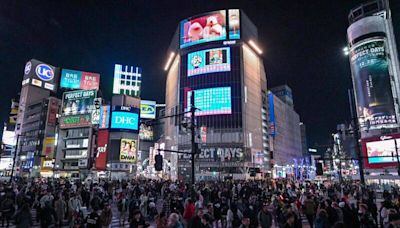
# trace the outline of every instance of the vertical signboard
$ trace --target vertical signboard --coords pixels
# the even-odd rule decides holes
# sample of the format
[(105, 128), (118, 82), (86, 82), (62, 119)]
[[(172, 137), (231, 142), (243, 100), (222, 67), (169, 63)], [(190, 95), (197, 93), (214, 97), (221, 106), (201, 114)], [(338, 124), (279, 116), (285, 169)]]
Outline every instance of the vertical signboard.
[(367, 130), (370, 129), (379, 129), (383, 127), (393, 127), (397, 123), (390, 78), (388, 61), (385, 48), (385, 42), (384, 38), (375, 38), (360, 43), (351, 48), (350, 59), (357, 104), (357, 111), (361, 127)]
[(99, 130), (98, 134), (97, 147), (97, 153), (96, 157), (95, 166), (97, 170), (106, 170), (107, 154), (107, 149), (109, 137), (109, 133), (108, 130), (104, 130), (106, 129), (102, 130)]
[(100, 114), (99, 125), (99, 129), (105, 129), (109, 127), (110, 111), (110, 106), (108, 105), (104, 106), (101, 106), (100, 109)]
[(268, 92), (269, 111), (269, 134), (274, 137), (275, 137), (276, 133), (275, 113), (274, 108), (274, 96), (272, 92)]

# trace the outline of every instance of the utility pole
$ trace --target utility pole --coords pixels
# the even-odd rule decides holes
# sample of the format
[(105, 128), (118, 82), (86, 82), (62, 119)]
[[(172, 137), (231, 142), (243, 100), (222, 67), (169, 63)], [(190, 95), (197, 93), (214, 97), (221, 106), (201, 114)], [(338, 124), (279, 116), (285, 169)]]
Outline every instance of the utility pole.
[(195, 163), (194, 165), (195, 159), (195, 155), (197, 152), (197, 146), (195, 140), (195, 107), (194, 103), (195, 91), (192, 91), (191, 93), (191, 97), (190, 101), (191, 105), (190, 111), (191, 115), (191, 123), (190, 127), (191, 131), (191, 146), (192, 150), (191, 159), (191, 168), (192, 188), (194, 192), (195, 182)]
[(360, 180), (362, 185), (365, 185), (364, 170), (363, 157), (361, 153), (361, 148), (359, 140), (360, 139), (359, 134), (360, 127), (359, 125), (357, 116), (355, 112), (356, 111), (354, 102), (355, 100), (354, 96), (353, 95), (353, 90), (349, 88), (348, 93), (350, 108), (351, 116), (353, 124), (354, 130), (353, 128), (353, 133), (356, 143), (356, 147), (358, 158), (359, 168)]

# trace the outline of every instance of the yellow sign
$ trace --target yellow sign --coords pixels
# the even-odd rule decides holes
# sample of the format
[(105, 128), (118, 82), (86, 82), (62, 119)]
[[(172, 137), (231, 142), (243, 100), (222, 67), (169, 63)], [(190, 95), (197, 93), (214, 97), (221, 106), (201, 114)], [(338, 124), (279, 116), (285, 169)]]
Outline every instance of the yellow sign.
[(55, 145), (55, 138), (53, 137), (46, 137), (44, 140), (43, 146), (42, 155), (48, 157), (48, 158), (52, 158), (54, 157)]

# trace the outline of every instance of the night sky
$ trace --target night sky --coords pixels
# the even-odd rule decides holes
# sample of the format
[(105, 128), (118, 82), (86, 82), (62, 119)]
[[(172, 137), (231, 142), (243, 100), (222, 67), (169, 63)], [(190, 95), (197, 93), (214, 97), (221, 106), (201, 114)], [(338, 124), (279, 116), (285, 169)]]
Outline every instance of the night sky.
[[(283, 0), (203, 1), (198, 0), (176, 1), (151, 0), (43, 1), (26, 1), (2, 0), (0, 6), (0, 76), (2, 80), (0, 92), (0, 120), (6, 120), (8, 116), (10, 101), (20, 91), (24, 65), (29, 59), (34, 58), (56, 66), (92, 72), (101, 73), (101, 89), (106, 98), (111, 98), (114, 63), (142, 66), (143, 70), (142, 99), (156, 99), (160, 103), (164, 103), (165, 89), (165, 73), (163, 69), (168, 55), (167, 49), (180, 20), (190, 16), (220, 9), (233, 8), (242, 8), (258, 28), (260, 45), (264, 51), (264, 59), (268, 83), (268, 88), (287, 83), (292, 88), (296, 110), (307, 127), (307, 135), (310, 146), (327, 144), (338, 123), (350, 120), (347, 94), (347, 90), (351, 85), (351, 76), (348, 59), (343, 56), (342, 49), (346, 44), (347, 17), (349, 10), (364, 1), (358, 0)], [(400, 0), (391, 0), (391, 6), (396, 35), (400, 38)]]

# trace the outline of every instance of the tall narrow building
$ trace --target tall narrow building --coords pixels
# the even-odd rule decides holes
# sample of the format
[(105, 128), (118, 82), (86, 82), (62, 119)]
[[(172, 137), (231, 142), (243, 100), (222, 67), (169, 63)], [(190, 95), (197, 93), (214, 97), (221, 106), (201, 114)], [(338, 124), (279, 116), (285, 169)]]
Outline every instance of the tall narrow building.
[[(192, 95), (196, 110), (195, 114), (196, 128), (196, 141), (200, 146), (200, 152), (195, 159), (195, 167), (196, 179), (229, 178), (244, 178), (249, 177), (249, 169), (257, 170), (257, 176), (270, 175), (270, 159), (268, 137), (267, 95), (267, 81), (256, 27), (249, 19), (244, 12), (238, 9), (229, 9), (210, 12), (188, 18), (181, 21), (169, 48), (168, 59), (165, 69), (167, 73), (166, 88), (166, 115), (176, 116), (166, 121), (165, 132), (166, 149), (191, 152), (191, 144), (190, 131), (184, 127), (190, 119), (186, 112), (190, 111)], [(166, 153), (166, 157), (170, 157), (171, 161), (177, 160), (178, 178), (183, 179), (189, 179), (191, 172), (191, 162), (190, 155)]]

